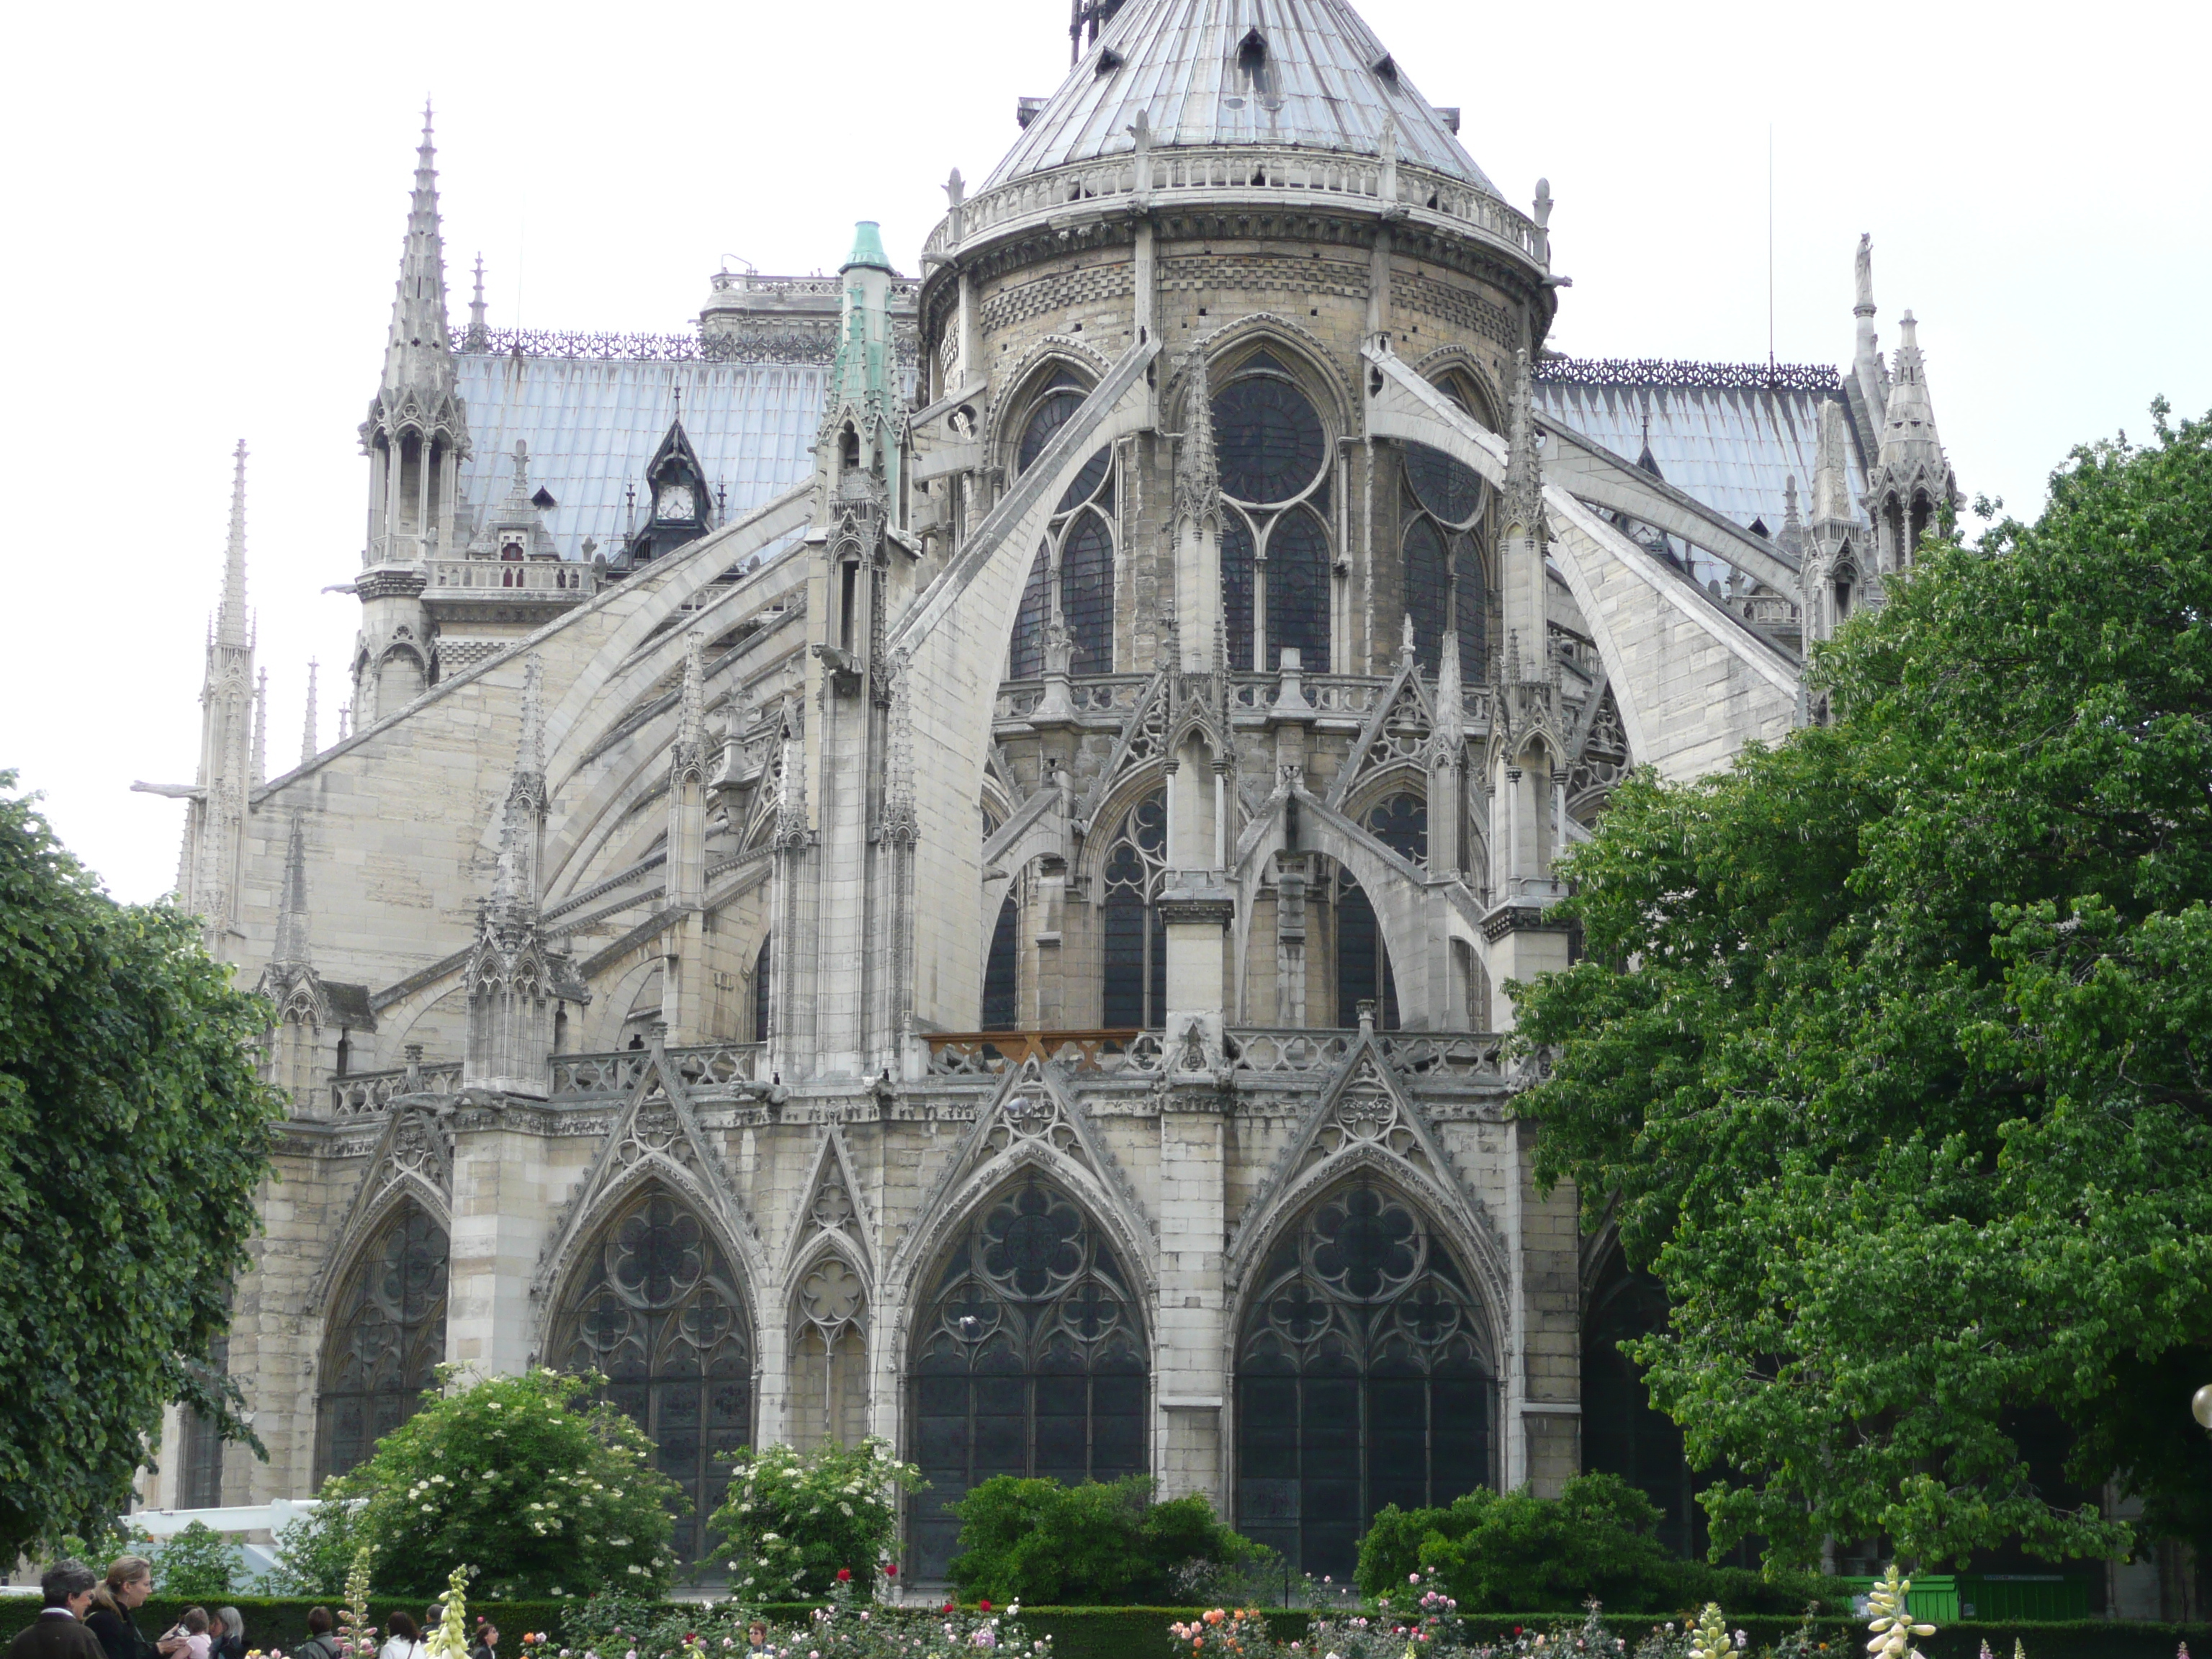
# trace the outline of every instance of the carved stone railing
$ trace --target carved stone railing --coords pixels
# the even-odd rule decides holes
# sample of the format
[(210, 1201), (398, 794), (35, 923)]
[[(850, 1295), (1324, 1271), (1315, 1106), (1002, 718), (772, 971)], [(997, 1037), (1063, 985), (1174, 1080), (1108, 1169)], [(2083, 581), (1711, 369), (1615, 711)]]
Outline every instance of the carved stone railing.
[[(1121, 714), (1133, 709), (1152, 677), (1146, 674), (1071, 678), (1068, 682), (1068, 699), (1079, 714)], [(994, 718), (1000, 720), (1027, 719), (1043, 701), (1046, 688), (1043, 680), (1002, 681), (996, 696)]]
[(412, 1083), (407, 1068), (354, 1073), (331, 1079), (331, 1115), (340, 1119), (371, 1115), (387, 1110), (395, 1097), (410, 1093), (450, 1094), (460, 1088), (462, 1067), (459, 1061), (424, 1064), (416, 1068)]
[[(1293, 1073), (1331, 1071), (1340, 1066), (1359, 1036), (1357, 1028), (1229, 1028), (1224, 1033), (1224, 1042), (1233, 1069), (1267, 1073)], [(1389, 1031), (1377, 1033), (1377, 1042), (1387, 1060), (1396, 1068), (1414, 1076), (1468, 1078), (1503, 1078), (1501, 1053), (1504, 1039), (1493, 1034)]]
[(590, 565), (570, 561), (508, 561), (485, 559), (437, 559), (428, 562), (426, 597), (434, 600), (443, 589), (495, 590), (502, 596), (542, 602), (572, 603), (590, 597), (593, 591), (593, 571)]
[(1503, 1079), (1504, 1073), (1503, 1053), (1505, 1039), (1497, 1034), (1394, 1031), (1377, 1034), (1380, 1046), (1395, 1067), (1414, 1076)]
[(1120, 1073), (1153, 1073), (1164, 1070), (1164, 1045), (1159, 1033), (1131, 1028), (1080, 1030), (1034, 1030), (927, 1034), (930, 1075), (943, 1077), (989, 1077), (1031, 1060), (1058, 1064), (1073, 1072), (1111, 1074)]
[(1318, 205), (1315, 198), (1349, 200), (1437, 219), (1506, 245), (1540, 265), (1547, 263), (1535, 223), (1495, 196), (1471, 184), (1400, 161), (1390, 176), (1379, 159), (1326, 150), (1239, 145), (1218, 149), (1157, 149), (1140, 159), (1135, 150), (1018, 179), (965, 201), (934, 228), (925, 246), (924, 259), (944, 258), (958, 246), (1030, 219), (1045, 221), (1092, 204), (1122, 204), (1113, 198), (1138, 198), (1156, 210), (1211, 205), (1210, 198), (1232, 197), (1239, 202), (1279, 203), (1289, 209)]
[(1224, 1047), (1231, 1066), (1237, 1070), (1271, 1073), (1291, 1073), (1331, 1070), (1340, 1066), (1358, 1036), (1357, 1029), (1228, 1028), (1224, 1031)]
[[(626, 1049), (613, 1052), (556, 1055), (552, 1060), (551, 1096), (556, 1099), (605, 1097), (626, 1094), (638, 1085), (652, 1057), (647, 1049)], [(759, 1081), (766, 1045), (758, 1042), (696, 1045), (667, 1048), (665, 1056), (686, 1087), (711, 1090)]]

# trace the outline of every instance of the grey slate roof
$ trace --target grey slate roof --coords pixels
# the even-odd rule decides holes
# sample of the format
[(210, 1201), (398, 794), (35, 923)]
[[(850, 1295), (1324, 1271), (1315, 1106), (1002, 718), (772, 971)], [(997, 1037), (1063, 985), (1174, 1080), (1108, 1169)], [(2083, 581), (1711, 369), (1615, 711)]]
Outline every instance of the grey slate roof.
[[(1364, 22), (1344, 0), (1130, 0), (1032, 121), (982, 188), (989, 190), (1028, 175), (1133, 149), (1128, 130), (1140, 108), (1147, 112), (1153, 147), (1290, 146), (1377, 155), (1387, 117), (1395, 118), (1400, 158), (1498, 194), (1494, 186)], [(1239, 44), (1255, 26), (1266, 45), (1266, 69), (1257, 79), (1239, 64)], [(1120, 67), (1101, 70), (1107, 53), (1120, 57)]]
[[(1801, 513), (1809, 514), (1819, 435), (1820, 404), (1841, 394), (1796, 386), (1649, 384), (1649, 364), (1638, 384), (1589, 378), (1544, 378), (1556, 365), (1540, 365), (1533, 391), (1536, 412), (1572, 428), (1626, 461), (1636, 462), (1644, 447), (1648, 414), (1650, 450), (1664, 479), (1744, 527), (1761, 520), (1771, 534), (1779, 532), (1784, 523), (1786, 477), (1796, 477)], [(1849, 486), (1855, 509), (1866, 484), (1863, 459), (1854, 447), (1850, 451)], [(1747, 365), (1745, 380), (1765, 369)]]
[(586, 537), (609, 556), (643, 512), (625, 507), (625, 490), (643, 484), (645, 470), (676, 414), (674, 391), (681, 386), (683, 420), (710, 484), (726, 488), (726, 514), (732, 517), (763, 504), (811, 476), (824, 400), (824, 365), (493, 355), (463, 350), (455, 355), (473, 451), (460, 470), (463, 498), (480, 510), (504, 498), (511, 479), (509, 458), (518, 439), (529, 443), (531, 484), (549, 493), (557, 504), (543, 515), (562, 557), (579, 559)]

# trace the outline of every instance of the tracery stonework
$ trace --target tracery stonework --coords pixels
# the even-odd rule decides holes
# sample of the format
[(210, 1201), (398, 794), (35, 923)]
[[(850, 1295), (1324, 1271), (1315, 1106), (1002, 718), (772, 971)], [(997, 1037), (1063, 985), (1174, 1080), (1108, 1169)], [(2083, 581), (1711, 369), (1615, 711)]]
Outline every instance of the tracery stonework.
[[(228, 1501), (303, 1497), (399, 1420), (439, 1364), (596, 1370), (692, 1502), (678, 1547), (698, 1562), (734, 1448), (883, 1435), (936, 1483), (908, 1515), (906, 1583), (939, 1577), (955, 1536), (942, 1504), (992, 1473), (1156, 1477), (1315, 1571), (1337, 1571), (1377, 1504), (1446, 1500), (1475, 1482), (1554, 1492), (1594, 1454), (1653, 1473), (1654, 1437), (1583, 1425), (1583, 1261), (1573, 1193), (1538, 1189), (1501, 1056), (1507, 985), (1568, 961), (1558, 863), (1633, 765), (1693, 777), (1799, 721), (1802, 647), (1895, 578), (1894, 541), (1859, 505), (1873, 483), (1905, 528), (1952, 485), (1916, 343), (1879, 352), (1867, 295), (1850, 373), (1554, 359), (1548, 186), (1502, 191), (1344, 0), (1271, 15), (1259, 52), (1293, 74), (1261, 139), (1212, 90), (1246, 72), (1196, 0), (1130, 0), (980, 185), (949, 181), (945, 219), (896, 259), (866, 222), (835, 276), (715, 276), (695, 337), (514, 330), (446, 286), (434, 144), (426, 120), (368, 453), (367, 529), (344, 740), (270, 778), (255, 756), (240, 452), (206, 694), (179, 878), (216, 955), (282, 995), (268, 1065), (293, 1101), (228, 1352), (271, 1459), (225, 1468)], [(1911, 453), (1883, 443), (1890, 386), (1912, 399)]]

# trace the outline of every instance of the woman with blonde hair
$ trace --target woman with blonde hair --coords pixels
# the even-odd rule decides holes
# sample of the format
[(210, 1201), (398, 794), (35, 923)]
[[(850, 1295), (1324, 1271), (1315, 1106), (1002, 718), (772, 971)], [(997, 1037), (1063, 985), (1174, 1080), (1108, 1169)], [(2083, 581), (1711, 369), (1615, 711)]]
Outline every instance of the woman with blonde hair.
[(94, 1590), (93, 1605), (85, 1620), (86, 1625), (99, 1639), (107, 1659), (157, 1659), (158, 1650), (139, 1632), (133, 1614), (152, 1593), (151, 1563), (142, 1556), (125, 1555), (112, 1561), (103, 1582)]

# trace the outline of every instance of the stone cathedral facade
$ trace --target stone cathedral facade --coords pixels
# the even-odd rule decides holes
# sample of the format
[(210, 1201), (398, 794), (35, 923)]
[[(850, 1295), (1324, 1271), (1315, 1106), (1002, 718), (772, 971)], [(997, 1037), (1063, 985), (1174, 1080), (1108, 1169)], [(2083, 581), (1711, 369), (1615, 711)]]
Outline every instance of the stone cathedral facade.
[(362, 432), (368, 495), (341, 732), (271, 776), (246, 602), (244, 447), (192, 784), (178, 884), (216, 951), (276, 1005), (266, 1064), (292, 1103), (226, 1355), (271, 1454), (264, 1465), (179, 1423), (155, 1496), (176, 1505), (307, 1496), (407, 1414), (437, 1364), (598, 1370), (695, 1504), (678, 1542), (694, 1559), (737, 1447), (883, 1435), (933, 1482), (908, 1516), (908, 1576), (939, 1578), (955, 1532), (941, 1505), (991, 1474), (1158, 1477), (1314, 1572), (1343, 1572), (1373, 1510), (1616, 1468), (1652, 1492), (1688, 1542), (1687, 1477), (1612, 1345), (1652, 1316), (1650, 1294), (1532, 1174), (1504, 986), (1571, 961), (1556, 867), (1632, 765), (1686, 778), (1809, 719), (1802, 651), (1905, 563), (1917, 532), (1954, 500), (1909, 317), (1885, 358), (1862, 246), (1856, 356), (1847, 368), (1577, 361), (1545, 346), (1567, 281), (1551, 269), (1548, 190), (1509, 203), (1346, 0), (1133, 0), (1095, 8), (1068, 76), (980, 186), (959, 177), (909, 278), (865, 223), (834, 280), (718, 275), (693, 333), (647, 337), (518, 331), (452, 316), (426, 119), (387, 349)]

